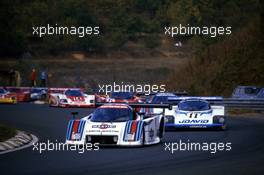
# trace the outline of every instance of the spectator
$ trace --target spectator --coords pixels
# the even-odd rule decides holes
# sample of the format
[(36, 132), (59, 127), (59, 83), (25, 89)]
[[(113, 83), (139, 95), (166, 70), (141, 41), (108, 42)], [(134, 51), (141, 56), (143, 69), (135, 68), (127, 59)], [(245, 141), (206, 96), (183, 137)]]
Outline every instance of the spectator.
[(41, 73), (40, 77), (41, 81), (41, 85), (42, 87), (46, 87), (47, 77), (46, 71), (43, 70)]
[(15, 86), (20, 87), (21, 85), (21, 79), (20, 72), (16, 70), (14, 71), (15, 73)]
[(9, 74), (9, 86), (14, 86), (15, 75), (15, 71), (12, 69), (10, 69)]
[(31, 86), (34, 87), (36, 86), (36, 72), (35, 68), (33, 68), (31, 74), (31, 78), (30, 76), (31, 80)]

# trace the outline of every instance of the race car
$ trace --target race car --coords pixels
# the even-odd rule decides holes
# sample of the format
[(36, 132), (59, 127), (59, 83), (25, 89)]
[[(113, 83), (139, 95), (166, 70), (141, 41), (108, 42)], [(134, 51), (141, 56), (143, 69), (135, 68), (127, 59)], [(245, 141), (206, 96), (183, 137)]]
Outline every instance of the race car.
[(83, 118), (79, 119), (73, 119), (69, 121), (68, 126), (66, 138), (66, 144), (75, 144), (79, 145), (89, 143), (99, 143), (99, 145), (106, 145), (129, 146), (138, 146), (156, 144), (160, 142), (163, 137), (164, 133), (164, 113), (154, 114), (147, 114), (143, 112), (141, 113), (136, 112), (135, 108), (144, 107), (152, 107), (166, 108), (170, 106), (166, 104), (161, 105), (141, 104), (132, 104), (110, 103), (106, 103), (101, 106), (97, 108), (93, 113)]
[(114, 92), (110, 93), (110, 96), (106, 98), (106, 102), (115, 103), (136, 103), (140, 102), (140, 100), (136, 95), (135, 96), (133, 92)]
[(165, 117), (166, 125), (165, 123), (166, 128), (170, 129), (173, 128), (218, 128), (222, 130), (225, 130), (227, 126), (226, 121), (225, 110), (224, 105), (221, 104), (222, 98), (220, 97), (187, 97), (183, 98), (174, 98), (170, 99), (173, 100), (180, 101), (177, 105), (172, 107), (172, 111), (171, 109), (166, 115)]
[(16, 94), (12, 93), (8, 91), (3, 88), (0, 88), (0, 103), (16, 104), (17, 103), (17, 99)]
[(176, 97), (178, 96), (173, 93), (158, 93), (152, 98), (151, 103), (160, 104), (164, 103), (168, 103), (168, 99), (172, 97)]
[(232, 94), (232, 98), (247, 99), (257, 99), (262, 98), (263, 100), (264, 96), (264, 89), (263, 87), (249, 86), (239, 86), (235, 88)]
[(26, 87), (5, 87), (5, 88), (7, 91), (16, 95), (16, 98), (18, 102), (28, 102), (30, 99), (30, 88)]
[(49, 102), (50, 106), (65, 107), (94, 107), (95, 96), (93, 95), (88, 95), (84, 93), (83, 92), (81, 89), (77, 88), (50, 88), (49, 91)]
[[(172, 98), (177, 98), (178, 96), (173, 93), (165, 92), (167, 93), (159, 93), (155, 94), (150, 102), (156, 104), (169, 104), (169, 100), (167, 99)], [(162, 111), (162, 109), (156, 108), (150, 108), (146, 110), (149, 110), (145, 112), (151, 112), (158, 113)], [(165, 109), (165, 116), (170, 115), (172, 109)]]
[(30, 93), (30, 99), (31, 101), (42, 100), (46, 100), (47, 96), (47, 93), (48, 89), (46, 88), (39, 87), (37, 88), (31, 88)]

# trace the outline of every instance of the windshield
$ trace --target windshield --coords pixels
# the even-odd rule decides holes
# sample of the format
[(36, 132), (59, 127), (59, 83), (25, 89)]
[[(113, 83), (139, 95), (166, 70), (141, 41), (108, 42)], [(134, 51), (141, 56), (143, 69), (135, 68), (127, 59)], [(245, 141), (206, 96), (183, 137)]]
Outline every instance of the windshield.
[(179, 110), (188, 111), (200, 111), (209, 110), (210, 108), (209, 102), (208, 104), (206, 101), (198, 101), (194, 100), (192, 101), (188, 101), (180, 102), (178, 106)]
[(66, 96), (72, 96), (79, 97), (83, 96), (81, 92), (78, 90), (67, 90), (65, 93)]
[(168, 97), (170, 96), (154, 96), (152, 100), (152, 103), (168, 103)]
[(250, 95), (257, 95), (261, 89), (262, 88), (258, 88), (249, 87), (245, 88), (245, 94)]
[(91, 121), (94, 122), (123, 122), (127, 121), (132, 118), (132, 113), (130, 109), (126, 108), (97, 108), (93, 114), (92, 113)]
[(129, 92), (115, 92), (111, 93), (111, 94), (110, 98), (117, 99), (133, 99), (133, 93)]

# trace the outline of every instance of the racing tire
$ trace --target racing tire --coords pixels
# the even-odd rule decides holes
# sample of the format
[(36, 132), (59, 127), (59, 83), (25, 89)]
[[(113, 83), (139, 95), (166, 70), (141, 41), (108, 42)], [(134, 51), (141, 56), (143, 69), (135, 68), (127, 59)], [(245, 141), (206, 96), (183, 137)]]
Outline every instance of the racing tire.
[[(59, 106), (58, 100), (56, 100), (53, 98), (49, 98), (49, 106)], [(54, 102), (55, 101), (57, 102)]]

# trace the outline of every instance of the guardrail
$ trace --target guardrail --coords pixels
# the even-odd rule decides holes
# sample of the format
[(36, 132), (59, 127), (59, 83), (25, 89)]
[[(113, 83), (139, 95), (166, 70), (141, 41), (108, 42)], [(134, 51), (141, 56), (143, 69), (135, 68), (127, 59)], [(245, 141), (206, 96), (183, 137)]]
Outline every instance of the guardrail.
[[(227, 108), (240, 109), (251, 109), (260, 110), (264, 110), (264, 99), (240, 99), (228, 98), (224, 98), (222, 102), (222, 104), (224, 104)], [(219, 103), (221, 103), (220, 101)]]

